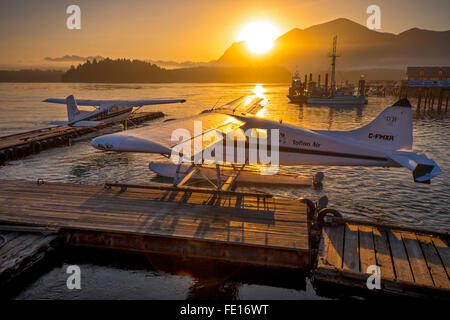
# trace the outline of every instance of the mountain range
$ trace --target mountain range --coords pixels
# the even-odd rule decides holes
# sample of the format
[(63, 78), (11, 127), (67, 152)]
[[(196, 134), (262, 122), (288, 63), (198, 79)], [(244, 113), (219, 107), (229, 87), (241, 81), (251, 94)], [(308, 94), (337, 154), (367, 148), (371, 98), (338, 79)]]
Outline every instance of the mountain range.
[(337, 51), (340, 56), (337, 60), (337, 71), (349, 71), (369, 69), (390, 69), (405, 70), (406, 66), (446, 66), (450, 65), (450, 31), (432, 31), (413, 28), (398, 34), (378, 32), (345, 18), (340, 18), (335, 20), (303, 29), (295, 28), (282, 35), (275, 40), (273, 49), (265, 54), (257, 55), (250, 52), (243, 41), (233, 43), (214, 64), (225, 66), (265, 66), (274, 65), (286, 67), (292, 72), (297, 68), (300, 73), (313, 73), (326, 71), (330, 69), (330, 62), (329, 55), (332, 50), (333, 37), (337, 35)]

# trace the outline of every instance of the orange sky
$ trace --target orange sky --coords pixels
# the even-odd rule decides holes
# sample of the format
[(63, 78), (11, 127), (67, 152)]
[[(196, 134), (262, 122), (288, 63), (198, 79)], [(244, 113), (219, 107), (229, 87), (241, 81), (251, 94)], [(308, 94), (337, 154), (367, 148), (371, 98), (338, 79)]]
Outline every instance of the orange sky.
[[(2, 46), (0, 53), (0, 69), (34, 66), (45, 67), (62, 67), (65, 63), (44, 61), (44, 57), (60, 57), (66, 55), (117, 57), (160, 60), (190, 61), (206, 61), (217, 59), (232, 42), (237, 40), (240, 30), (249, 22), (262, 19), (270, 21), (283, 33), (295, 27), (303, 28), (340, 17), (344, 17), (365, 25), (367, 17), (366, 10), (368, 5), (378, 2), (382, 11), (382, 31), (397, 33), (415, 26), (435, 30), (450, 30), (448, 15), (450, 11), (450, 1), (446, 0), (399, 0), (393, 1), (353, 0), (280, 0), (276, 1), (262, 0), (255, 1), (209, 0), (182, 0), (154, 1), (143, 0), (115, 1), (111, 0), (81, 1), (46, 0), (35, 1), (13, 0), (1, 0), (0, 5), (0, 39)], [(81, 30), (67, 30), (66, 25), (66, 7), (71, 4), (78, 4), (81, 9)]]

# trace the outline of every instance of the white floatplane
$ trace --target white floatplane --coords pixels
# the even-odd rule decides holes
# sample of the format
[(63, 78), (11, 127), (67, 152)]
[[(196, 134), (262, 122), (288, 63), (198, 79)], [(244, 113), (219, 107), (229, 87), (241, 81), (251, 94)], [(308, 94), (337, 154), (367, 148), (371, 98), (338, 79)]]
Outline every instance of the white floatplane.
[[(182, 119), (165, 122), (160, 125), (150, 126), (98, 137), (90, 143), (96, 148), (109, 151), (155, 153), (163, 155), (172, 160), (172, 168), (150, 164), (150, 169), (174, 177), (174, 186), (181, 186), (193, 176), (204, 173), (205, 164), (209, 166), (208, 175), (215, 166), (217, 177), (217, 189), (228, 190), (236, 181), (245, 166), (252, 163), (251, 150), (257, 150), (256, 163), (268, 163), (262, 161), (261, 150), (270, 148), (272, 160), (277, 156), (277, 165), (361, 166), (396, 167), (404, 166), (412, 171), (415, 182), (429, 183), (431, 179), (442, 172), (436, 163), (425, 155), (413, 151), (412, 109), (408, 99), (402, 99), (387, 108), (372, 122), (358, 129), (349, 131), (336, 131), (310, 130), (258, 117), (255, 113), (261, 109), (261, 99), (244, 97), (233, 101), (219, 108), (204, 111), (197, 115)], [(236, 132), (245, 130), (258, 135), (256, 140), (246, 134), (240, 142)], [(226, 153), (226, 160), (206, 161), (222, 150)], [(270, 183), (277, 183), (277, 176), (266, 175), (258, 178)], [(227, 175), (224, 180), (221, 168), (225, 166), (233, 169), (233, 174)], [(245, 112), (237, 112), (237, 105), (243, 105), (249, 110)], [(227, 147), (231, 146), (232, 155), (229, 159), (228, 150), (223, 143), (225, 139)], [(239, 147), (245, 151), (243, 157), (239, 159)], [(178, 129), (185, 133), (181, 138)]]
[[(128, 119), (132, 112), (136, 112), (133, 108), (139, 108), (143, 106), (152, 105), (178, 103), (182, 103), (187, 101), (183, 99), (171, 100), (79, 100), (81, 99), (75, 100), (74, 96), (72, 94), (64, 99), (49, 98), (43, 101), (44, 102), (62, 104), (66, 104), (67, 106), (68, 121), (57, 121), (51, 122), (51, 124), (58, 125), (65, 125), (78, 127), (93, 126), (106, 122), (114, 122)], [(79, 110), (77, 105), (84, 106), (89, 106), (96, 107), (96, 110), (90, 111)]]

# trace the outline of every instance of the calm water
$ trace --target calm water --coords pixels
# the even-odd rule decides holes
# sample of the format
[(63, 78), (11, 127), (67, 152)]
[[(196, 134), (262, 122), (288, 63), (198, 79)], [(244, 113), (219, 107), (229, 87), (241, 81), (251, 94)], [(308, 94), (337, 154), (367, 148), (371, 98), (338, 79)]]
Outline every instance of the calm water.
[[(180, 118), (197, 113), (215, 104), (220, 97), (219, 105), (244, 94), (253, 94), (254, 90), (266, 98), (263, 116), (312, 129), (347, 130), (358, 128), (374, 119), (386, 106), (395, 102), (394, 98), (369, 98), (369, 104), (361, 108), (338, 108), (301, 106), (288, 103), (286, 85), (173, 84), (140, 84), (120, 85), (98, 84), (0, 84), (0, 136), (48, 126), (48, 122), (56, 120), (66, 120), (66, 109), (64, 105), (55, 105), (39, 102), (49, 97), (64, 97), (72, 93), (78, 98), (115, 99), (172, 98), (187, 98), (187, 103), (165, 106), (145, 107), (146, 111), (161, 110), (170, 118)], [(323, 189), (281, 187), (243, 186), (239, 190), (266, 191), (282, 197), (291, 198), (305, 197), (316, 200), (325, 195), (329, 200), (328, 206), (339, 210), (346, 216), (368, 219), (381, 222), (450, 231), (449, 207), (450, 177), (450, 121), (448, 117), (426, 116), (416, 118), (414, 122), (414, 144), (416, 148), (424, 151), (436, 161), (443, 171), (442, 175), (433, 180), (431, 185), (413, 183), (411, 172), (403, 168), (283, 167), (282, 172), (309, 176), (318, 171), (326, 173)], [(116, 266), (107, 261), (93, 262), (66, 258), (67, 263), (79, 263), (87, 278), (86, 289), (76, 294), (65, 290), (65, 265), (59, 265), (29, 285), (17, 298), (176, 298), (183, 299), (189, 297), (193, 287), (202, 286), (202, 275), (190, 276), (132, 265)], [(21, 179), (69, 182), (89, 184), (102, 184), (106, 181), (115, 181), (137, 183), (148, 183), (155, 175), (148, 170), (148, 162), (163, 159), (155, 155), (107, 153), (90, 147), (90, 139), (76, 143), (71, 147), (60, 147), (17, 161), (10, 162), (7, 166), (0, 168), (0, 179)], [(226, 297), (227, 290), (222, 289), (228, 285), (234, 286), (230, 297), (247, 299), (270, 298), (290, 299), (307, 298), (319, 298), (308, 281), (297, 290), (281, 285), (248, 284), (243, 280), (223, 280), (220, 287)], [(149, 124), (157, 126), (162, 120), (157, 120)]]

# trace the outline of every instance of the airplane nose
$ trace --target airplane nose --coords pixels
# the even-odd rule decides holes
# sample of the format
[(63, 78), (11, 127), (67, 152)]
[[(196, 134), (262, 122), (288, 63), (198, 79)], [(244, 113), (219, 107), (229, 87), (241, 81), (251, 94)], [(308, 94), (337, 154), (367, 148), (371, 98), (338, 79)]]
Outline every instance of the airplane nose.
[(105, 136), (101, 136), (96, 138), (91, 141), (91, 145), (95, 148), (101, 150), (112, 150), (114, 149), (114, 145), (111, 140), (110, 137)]
[(126, 135), (126, 134), (121, 133), (119, 134), (114, 134), (98, 137), (92, 140), (91, 143), (92, 146), (97, 149), (109, 151), (132, 152), (157, 153), (162, 154), (171, 154), (171, 149), (163, 146), (156, 142), (146, 139), (138, 137)]

